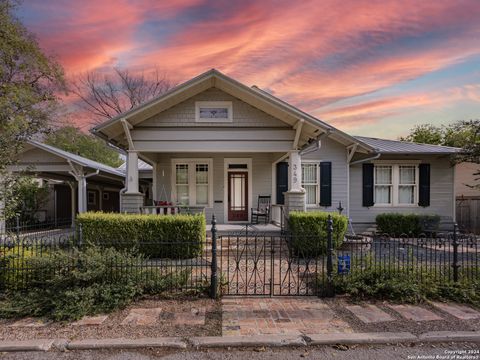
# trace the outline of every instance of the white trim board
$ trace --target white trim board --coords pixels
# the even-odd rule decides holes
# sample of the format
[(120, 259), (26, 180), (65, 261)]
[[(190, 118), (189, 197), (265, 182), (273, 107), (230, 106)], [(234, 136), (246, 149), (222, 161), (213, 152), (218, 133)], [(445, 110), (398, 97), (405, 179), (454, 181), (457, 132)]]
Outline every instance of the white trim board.
[[(224, 158), (224, 170), (223, 174), (224, 178), (224, 223), (248, 223), (251, 218), (252, 196), (253, 181), (253, 177), (252, 158)], [(227, 177), (229, 171), (228, 166), (230, 164), (246, 164), (248, 169), (233, 169), (230, 171), (244, 171), (248, 173), (248, 218), (246, 222), (234, 222), (228, 220), (228, 175)]]

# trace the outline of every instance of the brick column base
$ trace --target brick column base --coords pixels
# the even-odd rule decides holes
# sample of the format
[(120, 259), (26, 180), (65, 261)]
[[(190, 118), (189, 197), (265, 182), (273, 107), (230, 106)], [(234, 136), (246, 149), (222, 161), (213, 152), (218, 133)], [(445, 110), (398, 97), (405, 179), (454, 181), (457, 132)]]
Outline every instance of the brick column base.
[(136, 213), (140, 213), (140, 209), (144, 204), (144, 194), (140, 193), (122, 193), (121, 195), (120, 193), (121, 199), (121, 207), (120, 211), (123, 213), (130, 213), (134, 214)]

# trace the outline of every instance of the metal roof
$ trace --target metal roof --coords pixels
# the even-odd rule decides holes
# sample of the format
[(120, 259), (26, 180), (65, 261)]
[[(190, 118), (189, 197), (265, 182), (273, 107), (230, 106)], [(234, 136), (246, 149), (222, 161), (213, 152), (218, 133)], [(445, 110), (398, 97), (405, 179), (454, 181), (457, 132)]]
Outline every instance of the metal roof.
[[(138, 161), (138, 170), (141, 171), (150, 171), (153, 169), (151, 165), (147, 163), (140, 159)], [(125, 162), (116, 169), (124, 172), (126, 172), (126, 162)]]
[(88, 167), (97, 170), (123, 177), (125, 176), (125, 172), (123, 171), (95, 161), (86, 158), (60, 149), (53, 146), (49, 145), (33, 140), (29, 140), (28, 143), (33, 146), (42, 149), (51, 153), (58, 156), (84, 167)]
[(380, 153), (399, 154), (411, 153), (418, 154), (453, 154), (461, 152), (460, 148), (436, 145), (424, 144), (402, 141), (382, 139), (368, 137), (358, 136), (354, 136), (359, 140), (367, 144), (376, 149), (376, 151)]

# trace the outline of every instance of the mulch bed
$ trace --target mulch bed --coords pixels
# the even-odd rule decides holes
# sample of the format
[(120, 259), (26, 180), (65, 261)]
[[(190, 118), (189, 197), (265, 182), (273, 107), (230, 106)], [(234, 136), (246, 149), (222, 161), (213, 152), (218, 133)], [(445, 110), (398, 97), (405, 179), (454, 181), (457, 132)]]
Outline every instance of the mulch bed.
[[(27, 327), (11, 327), (7, 326), (17, 321), (12, 319), (0, 319), (0, 340), (21, 340), (55, 338), (78, 340), (92, 338), (134, 338), (174, 336), (178, 337), (199, 336), (210, 336), (221, 335), (222, 324), (221, 303), (210, 299), (203, 298), (158, 299), (150, 298), (138, 301), (124, 309), (111, 313), (105, 321), (100, 325), (74, 326), (70, 323), (51, 322), (44, 327), (31, 328)], [(162, 308), (162, 312), (154, 326), (142, 326), (120, 325), (132, 308), (158, 308)], [(206, 307), (205, 325), (173, 325), (170, 316), (164, 316), (177, 312), (188, 311), (192, 308), (201, 308)]]

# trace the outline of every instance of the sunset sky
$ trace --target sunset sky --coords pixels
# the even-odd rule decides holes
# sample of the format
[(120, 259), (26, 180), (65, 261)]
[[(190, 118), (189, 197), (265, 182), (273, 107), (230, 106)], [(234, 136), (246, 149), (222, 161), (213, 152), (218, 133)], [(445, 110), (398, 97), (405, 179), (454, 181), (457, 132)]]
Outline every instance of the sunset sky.
[(385, 0), (298, 1), (170, 0), (24, 0), (16, 13), (29, 30), (36, 34), (41, 45), (48, 53), (56, 56), (69, 76), (93, 69), (105, 71), (113, 66), (142, 70), (158, 67), (174, 82), (181, 82), (214, 67), (248, 85), (257, 85), (288, 102), (351, 134), (395, 138), (406, 133), (414, 124), (427, 123), (442, 124), (463, 119), (480, 118), (480, 0), (389, 1)]

